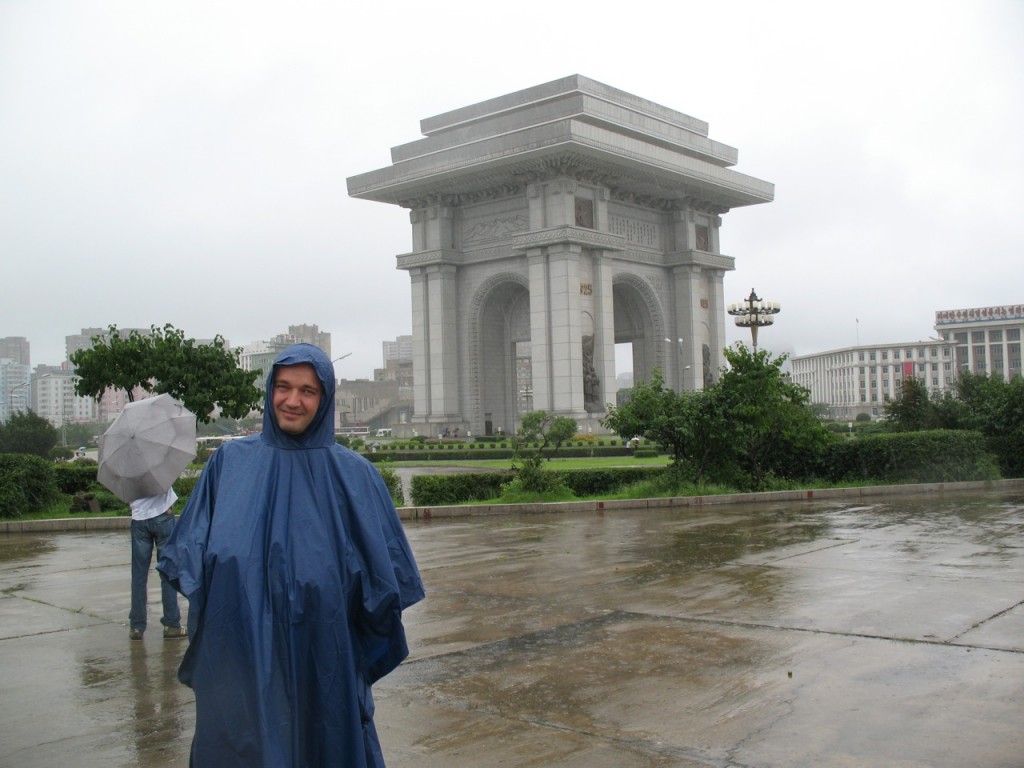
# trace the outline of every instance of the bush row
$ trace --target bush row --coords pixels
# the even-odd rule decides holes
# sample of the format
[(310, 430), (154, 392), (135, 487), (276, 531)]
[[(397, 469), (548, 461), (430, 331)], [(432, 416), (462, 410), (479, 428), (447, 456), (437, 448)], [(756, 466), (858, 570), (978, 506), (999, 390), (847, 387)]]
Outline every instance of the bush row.
[[(412, 478), (411, 493), (412, 503), (416, 506), (439, 506), (495, 499), (501, 495), (502, 485), (509, 482), (515, 476), (512, 471), (469, 473), (453, 475), (417, 475)], [(664, 472), (663, 468), (638, 467), (634, 468), (587, 469), (573, 470), (552, 470), (548, 472), (566, 486), (577, 496), (589, 496), (615, 492), (631, 484), (656, 477)]]
[(951, 430), (931, 430), (919, 432), (882, 433), (849, 440), (840, 440), (830, 446), (823, 460), (822, 474), (832, 482), (873, 480), (891, 483), (925, 483), (999, 479), (1000, 473), (995, 456), (991, 453), (985, 437), (979, 432)]
[(47, 506), (57, 499), (59, 493), (54, 475), (54, 463), (37, 456), (22, 454), (0, 454), (0, 519), (14, 519)]
[[(499, 460), (512, 459), (516, 454), (515, 448), (496, 448), (486, 447), (470, 448), (471, 444), (465, 444), (461, 446), (449, 446), (445, 449), (435, 449), (397, 450), (389, 446), (383, 446), (376, 451), (362, 454), (372, 462), (389, 461), (420, 461)], [(584, 444), (560, 447), (557, 453), (557, 458), (581, 458), (627, 456), (635, 455), (627, 446), (592, 446)], [(647, 455), (656, 456), (658, 451), (647, 448)]]
[[(913, 433), (881, 433), (850, 440), (840, 440), (829, 446), (813, 469), (816, 476), (832, 485), (846, 482), (925, 483), (999, 479), (1001, 467), (984, 437), (978, 432), (933, 430)], [(496, 499), (501, 496), (501, 487), (515, 476), (510, 472), (417, 476), (412, 479), (411, 497), (415, 506), (435, 506)], [(625, 486), (656, 477), (667, 470), (660, 468), (618, 468), (608, 469), (551, 471), (579, 497), (614, 493)]]

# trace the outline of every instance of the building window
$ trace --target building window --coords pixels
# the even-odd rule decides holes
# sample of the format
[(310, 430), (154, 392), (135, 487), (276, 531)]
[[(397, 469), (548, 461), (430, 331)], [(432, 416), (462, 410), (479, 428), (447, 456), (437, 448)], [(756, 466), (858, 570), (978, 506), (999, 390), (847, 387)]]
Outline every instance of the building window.
[(932, 379), (932, 383), (933, 387), (937, 387), (938, 385), (938, 379), (937, 377), (933, 377)]
[(984, 343), (986, 339), (985, 338), (985, 331), (973, 331), (971, 334), (971, 341), (974, 343)]
[(893, 353), (893, 360), (899, 360), (900, 358), (900, 351), (898, 350), (894, 350)]
[(936, 358), (938, 355), (938, 349), (935, 347), (931, 347), (930, 349), (929, 347), (930, 355), (932, 358)]
[(1019, 328), (1013, 329), (1007, 329), (1006, 336), (1007, 341), (1020, 341), (1021, 336), (1021, 332)]
[(947, 358), (951, 356), (951, 352), (949, 347), (944, 347), (943, 350), (943, 357)]
[(888, 352), (887, 350), (883, 350), (881, 354), (881, 359), (884, 360), (888, 360)]
[(861, 363), (865, 360), (865, 356), (863, 351), (862, 351), (858, 353), (858, 359)]
[(989, 330), (989, 342), (998, 342), (1002, 341), (1003, 335), (1001, 330)]

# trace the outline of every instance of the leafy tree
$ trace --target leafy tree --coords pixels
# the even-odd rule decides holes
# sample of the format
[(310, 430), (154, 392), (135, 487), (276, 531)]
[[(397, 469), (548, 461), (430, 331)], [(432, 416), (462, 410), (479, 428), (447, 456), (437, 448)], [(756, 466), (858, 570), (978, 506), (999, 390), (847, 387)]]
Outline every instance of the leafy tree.
[(813, 474), (820, 451), (833, 438), (817, 418), (806, 389), (791, 382), (781, 371), (785, 356), (773, 360), (767, 351), (752, 353), (743, 345), (724, 352), (730, 368), (724, 370), (718, 383), (701, 391), (677, 393), (665, 388), (660, 371), (655, 371), (650, 384), (638, 382), (629, 401), (620, 407), (610, 406), (604, 425), (624, 437), (640, 434), (671, 451), (674, 471), (698, 484), (708, 480), (758, 489), (764, 487), (770, 477), (803, 478)]
[(56, 445), (58, 437), (57, 430), (44, 418), (29, 410), (25, 412), (13, 414), (5, 424), (0, 425), (0, 453), (17, 453), (28, 454), (49, 459), (50, 450)]
[(898, 396), (885, 404), (884, 410), (892, 430), (897, 431), (919, 431), (938, 427), (938, 419), (935, 407), (929, 397), (928, 390), (920, 380), (907, 376), (902, 382)]
[(260, 407), (263, 397), (255, 382), (260, 372), (242, 370), (239, 365), (239, 352), (228, 350), (222, 337), (218, 335), (211, 344), (197, 345), (194, 340), (185, 338), (184, 332), (168, 324), (161, 328), (153, 326), (148, 336), (132, 330), (125, 338), (114, 325), (109, 327), (109, 338), (93, 337), (93, 348), (75, 352), (71, 358), (79, 378), (76, 387), (77, 394), (99, 398), (108, 387), (126, 390), (131, 401), (136, 387), (151, 393), (168, 393), (196, 415), (199, 422), (207, 423), (213, 419), (215, 409), (219, 407), (223, 417), (241, 419)]
[(758, 489), (763, 488), (769, 476), (803, 479), (814, 474), (818, 455), (833, 437), (817, 419), (811, 406), (809, 390), (793, 382), (780, 370), (788, 356), (783, 355), (773, 359), (768, 351), (751, 352), (745, 345), (740, 344), (736, 348), (723, 350), (729, 366), (722, 374), (718, 383), (726, 427), (719, 436), (727, 445), (741, 474), (734, 482)]
[[(523, 418), (520, 430), (512, 439), (516, 452), (516, 458), (513, 463), (521, 490), (529, 492), (542, 493), (552, 491), (557, 483), (542, 470), (543, 461), (551, 458), (562, 444), (572, 439), (578, 429), (577, 423), (569, 417), (548, 414), (544, 411), (537, 411), (526, 414)], [(536, 442), (540, 445), (535, 449), (528, 449), (527, 444)]]
[(548, 458), (555, 454), (560, 446), (575, 436), (578, 430), (577, 422), (569, 417), (550, 415), (543, 411), (534, 411), (523, 416), (521, 428), (513, 440), (518, 444), (523, 444), (533, 442), (539, 442), (538, 451), (543, 454), (550, 449), (546, 456)]
[(629, 398), (622, 406), (609, 405), (609, 412), (602, 424), (625, 439), (639, 435), (658, 444), (671, 453), (673, 470), (677, 475), (700, 483), (722, 449), (722, 444), (714, 438), (724, 427), (724, 414), (720, 406), (718, 390), (714, 387), (699, 391), (678, 393), (665, 386), (661, 370), (654, 369), (650, 383), (636, 382)]

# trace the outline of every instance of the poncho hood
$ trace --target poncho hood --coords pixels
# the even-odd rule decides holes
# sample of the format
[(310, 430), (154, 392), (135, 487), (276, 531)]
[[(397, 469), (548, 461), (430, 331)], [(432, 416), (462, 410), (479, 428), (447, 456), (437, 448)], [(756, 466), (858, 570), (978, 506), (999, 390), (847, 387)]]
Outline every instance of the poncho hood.
[[(327, 355), (315, 345), (302, 343), (290, 346), (278, 354), (267, 377), (263, 421), (263, 440), (277, 447), (288, 449), (305, 449), (335, 445), (334, 427), (335, 401), (335, 383), (333, 366)], [(307, 429), (299, 435), (292, 435), (279, 428), (273, 406), (273, 392), (275, 375), (279, 367), (308, 364), (312, 366), (320, 382), (323, 394), (315, 416)]]

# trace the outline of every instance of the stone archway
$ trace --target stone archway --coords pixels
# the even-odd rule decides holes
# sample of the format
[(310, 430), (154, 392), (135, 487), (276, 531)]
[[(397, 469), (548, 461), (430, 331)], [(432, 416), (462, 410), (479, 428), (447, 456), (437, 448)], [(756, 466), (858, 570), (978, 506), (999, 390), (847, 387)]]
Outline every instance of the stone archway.
[(669, 352), (664, 341), (666, 324), (659, 303), (648, 285), (632, 274), (621, 274), (613, 280), (615, 344), (632, 343), (633, 381), (650, 381), (653, 370), (657, 368), (665, 372)]
[(710, 139), (703, 121), (575, 74), (571, 76), (422, 120), (423, 139), (392, 148), (393, 165), (347, 179), (353, 197), (395, 204), (410, 211), (412, 251), (397, 257), (398, 268), (409, 272), (411, 285), (415, 423), (437, 427), (461, 425), (476, 433), (499, 427), (509, 432), (526, 408), (598, 423), (615, 374), (615, 342), (628, 341), (633, 344), (634, 376), (647, 379), (655, 367), (665, 371), (667, 384), (677, 389), (698, 389), (720, 367), (725, 340), (723, 273), (734, 268), (734, 259), (719, 252), (722, 215), (733, 208), (771, 201), (773, 185), (734, 171), (737, 150)]
[(530, 295), (524, 279), (519, 275), (505, 273), (491, 278), (477, 291), (471, 304), (470, 355), (475, 362), (470, 368), (475, 374), (469, 384), (473, 404), (470, 409), (468, 427), (473, 433), (490, 435), (500, 431), (507, 433), (514, 431), (522, 413), (530, 409), (530, 399), (524, 391), (530, 388), (532, 379), (532, 363), (530, 351)]

